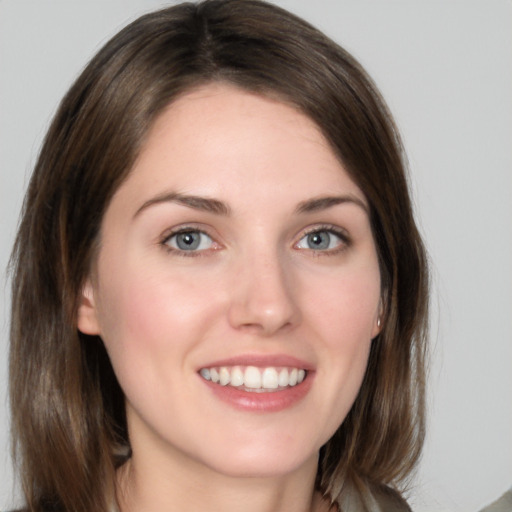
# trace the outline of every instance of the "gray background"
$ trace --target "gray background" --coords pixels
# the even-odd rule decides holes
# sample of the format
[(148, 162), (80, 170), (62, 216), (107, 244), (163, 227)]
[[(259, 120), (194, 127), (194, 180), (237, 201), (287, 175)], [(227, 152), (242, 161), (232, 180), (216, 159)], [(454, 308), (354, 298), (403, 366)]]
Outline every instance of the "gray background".
[[(424, 458), (410, 494), (415, 511), (475, 511), (512, 485), (512, 5), (509, 0), (361, 0), (283, 0), (277, 2), (309, 20), (355, 54), (376, 80), (402, 129), (411, 164), (413, 190), (419, 222), (433, 261), (434, 284), (432, 334), (434, 355), (431, 372), (429, 406), (430, 427)], [(150, 0), (83, 1), (75, 0), (0, 0), (0, 267), (2, 274), (0, 317), (0, 507), (13, 505), (15, 493), (8, 453), (8, 413), (6, 405), (6, 382), (9, 294), (6, 267), (25, 186), (45, 130), (60, 98), (93, 52), (129, 20), (164, 3)]]

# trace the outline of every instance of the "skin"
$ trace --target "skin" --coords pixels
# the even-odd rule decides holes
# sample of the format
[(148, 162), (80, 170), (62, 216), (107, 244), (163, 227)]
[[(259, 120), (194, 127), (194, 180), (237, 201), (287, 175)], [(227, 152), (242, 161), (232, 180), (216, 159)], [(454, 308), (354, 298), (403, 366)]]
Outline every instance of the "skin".
[[(95, 267), (84, 288), (77, 324), (82, 332), (101, 335), (126, 398), (128, 427), (134, 457), (118, 472), (122, 511), (206, 510), (309, 511), (329, 508), (313, 491), (319, 450), (343, 421), (357, 395), (365, 371), (372, 339), (377, 335), (380, 310), (380, 273), (364, 195), (349, 177), (316, 125), (308, 118), (288, 105), (215, 83), (192, 91), (171, 104), (155, 123), (131, 174), (116, 192), (103, 219), (100, 250)], [(311, 388), (300, 401), (277, 412), (241, 410), (218, 398), (197, 372), (213, 361), (240, 355), (294, 356), (309, 364)], [(201, 232), (199, 249), (187, 252), (178, 248), (174, 231), (184, 228)], [(206, 211), (172, 194), (199, 196), (221, 202), (227, 211)], [(330, 240), (327, 248), (315, 249), (307, 235), (313, 231)], [(343, 201), (312, 202), (316, 198), (343, 197)], [(306, 201), (310, 210), (299, 211)]]

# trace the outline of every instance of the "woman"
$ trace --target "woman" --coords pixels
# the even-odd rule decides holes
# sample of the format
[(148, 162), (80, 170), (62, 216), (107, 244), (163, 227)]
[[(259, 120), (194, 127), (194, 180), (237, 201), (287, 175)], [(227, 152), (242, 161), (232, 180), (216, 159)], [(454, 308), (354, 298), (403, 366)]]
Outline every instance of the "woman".
[(232, 510), (408, 510), (399, 492), (420, 455), (424, 429), (424, 365), (427, 295), (427, 274), (424, 250), (413, 219), (399, 137), (388, 112), (372, 82), (353, 58), (305, 22), (274, 6), (257, 1), (218, 0), (184, 4), (141, 17), (114, 37), (94, 58), (64, 98), (46, 138), (28, 190), (14, 253), (10, 378), (15, 454), (20, 465), (27, 511)]

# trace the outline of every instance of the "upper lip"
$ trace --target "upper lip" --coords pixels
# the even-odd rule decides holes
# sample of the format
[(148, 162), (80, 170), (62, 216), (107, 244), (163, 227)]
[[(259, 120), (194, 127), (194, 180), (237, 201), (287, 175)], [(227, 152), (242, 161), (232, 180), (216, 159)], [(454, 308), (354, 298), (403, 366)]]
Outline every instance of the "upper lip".
[(240, 366), (271, 367), (288, 367), (308, 370), (310, 371), (314, 369), (313, 365), (306, 361), (296, 357), (284, 354), (246, 354), (244, 355), (234, 356), (227, 358), (213, 361), (199, 367), (199, 369), (203, 368)]

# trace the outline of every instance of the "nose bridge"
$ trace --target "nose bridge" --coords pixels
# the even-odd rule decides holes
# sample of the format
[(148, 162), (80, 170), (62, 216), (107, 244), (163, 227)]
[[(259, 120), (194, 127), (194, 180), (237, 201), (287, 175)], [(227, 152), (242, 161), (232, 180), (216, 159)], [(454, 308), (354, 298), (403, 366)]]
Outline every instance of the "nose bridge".
[(284, 255), (280, 254), (277, 248), (266, 248), (250, 252), (240, 259), (234, 279), (234, 287), (229, 315), (231, 324), (238, 329), (249, 329), (266, 335), (270, 335), (286, 327), (290, 327), (299, 321), (300, 314), (294, 291), (294, 282), (289, 263)]

